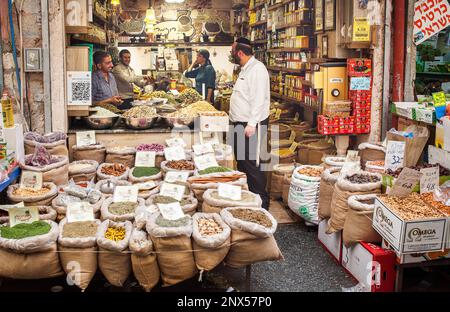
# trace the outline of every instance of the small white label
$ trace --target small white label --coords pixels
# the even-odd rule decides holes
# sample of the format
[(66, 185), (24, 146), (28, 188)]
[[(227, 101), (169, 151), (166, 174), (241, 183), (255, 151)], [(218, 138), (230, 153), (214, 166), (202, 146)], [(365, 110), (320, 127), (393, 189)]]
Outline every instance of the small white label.
[(236, 200), (237, 201), (242, 199), (242, 188), (239, 186), (232, 185), (223, 183), (219, 183), (218, 188), (218, 195), (223, 198), (228, 198), (232, 200)]
[(155, 167), (155, 164), (156, 152), (152, 151), (138, 151), (140, 152), (136, 152), (135, 165), (135, 167)]
[(215, 167), (219, 166), (215, 157), (215, 154), (204, 154), (206, 155), (198, 156), (194, 157), (194, 161), (196, 166), (198, 169), (199, 170), (204, 170), (208, 168)]
[(207, 144), (203, 144), (193, 145), (193, 148), (195, 155), (199, 156), (200, 155), (211, 153), (214, 153), (214, 151), (213, 147), (211, 143), (205, 143)]
[(180, 146), (174, 146), (176, 147), (171, 147), (165, 148), (165, 152), (164, 150), (166, 160), (171, 161), (175, 161), (182, 160), (186, 159), (186, 157), (184, 149)]
[(87, 131), (83, 132), (77, 132), (76, 135), (77, 146), (87, 146), (96, 144), (96, 136), (95, 131)]
[(139, 190), (137, 186), (133, 185), (134, 186), (116, 186), (115, 191), (114, 189), (113, 201), (114, 203), (121, 202), (137, 202), (138, 194)]
[(385, 170), (390, 169), (394, 171), (395, 171), (400, 168), (403, 168), (404, 164), (405, 144), (405, 142), (395, 141), (388, 141), (386, 154), (385, 159)]
[(169, 183), (178, 182), (185, 182), (187, 181), (189, 176), (189, 172), (175, 171), (170, 171), (166, 173), (165, 179), (164, 181)]
[(24, 202), (21, 202), (15, 205), (0, 205), (0, 210), (8, 211), (9, 209), (14, 208), (18, 208), (25, 207), (24, 204)]
[(360, 159), (359, 155), (359, 151), (351, 150), (350, 149), (347, 153), (346, 160), (346, 162), (351, 162), (358, 161)]
[(152, 189), (156, 187), (158, 185), (153, 181), (147, 181), (149, 182), (135, 184), (133, 185), (137, 187), (139, 191), (143, 191)]
[(183, 139), (178, 137), (176, 138), (167, 139), (166, 142), (167, 146), (170, 147), (180, 146), (184, 148), (185, 147), (187, 146)]
[(76, 202), (74, 203), (69, 203), (67, 206), (67, 221), (68, 223), (77, 222), (90, 221), (94, 221), (94, 216), (93, 207), (87, 202)]
[(439, 186), (439, 167), (433, 167), (431, 168), (424, 168), (420, 170), (421, 175), (420, 182), (420, 192), (421, 194), (434, 192), (435, 188)]
[(24, 223), (29, 224), (36, 221), (39, 221), (39, 211), (38, 207), (12, 207), (8, 209), (9, 219), (9, 226), (12, 227), (18, 224), (20, 224)]
[(185, 192), (186, 188), (185, 186), (174, 184), (164, 182), (161, 187), (160, 191), (160, 195), (170, 197), (176, 199), (177, 201), (181, 201)]
[(411, 193), (414, 188), (416, 187), (420, 180), (421, 172), (410, 168), (404, 168), (396, 180), (392, 188), (389, 193), (390, 196), (395, 196), (404, 197)]
[(174, 202), (176, 203), (164, 204), (157, 204), (159, 210), (164, 219), (171, 220), (177, 220), (182, 218), (186, 216), (185, 215), (181, 207), (179, 202)]
[(344, 81), (344, 79), (342, 78), (331, 78), (330, 81), (330, 83), (343, 83)]
[(20, 186), (20, 188), (28, 188), (37, 190), (42, 189), (43, 181), (43, 174), (40, 172), (27, 171), (23, 171), (21, 175)]

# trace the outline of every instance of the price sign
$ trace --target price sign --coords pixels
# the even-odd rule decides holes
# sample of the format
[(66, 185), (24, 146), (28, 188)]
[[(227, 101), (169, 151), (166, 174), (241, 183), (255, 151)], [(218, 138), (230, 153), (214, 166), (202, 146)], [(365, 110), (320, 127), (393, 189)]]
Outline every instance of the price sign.
[(389, 193), (390, 196), (395, 196), (404, 197), (411, 193), (412, 191), (419, 182), (421, 174), (420, 171), (408, 168), (404, 168), (395, 182), (392, 188)]
[(142, 152), (136, 152), (135, 163), (135, 167), (155, 167), (155, 164), (156, 152), (152, 151), (147, 151), (149, 152), (144, 151)]
[(174, 202), (176, 203), (164, 204), (157, 204), (159, 210), (164, 219), (171, 220), (177, 220), (182, 218), (186, 216), (185, 215), (181, 207), (179, 202)]
[(139, 190), (137, 186), (133, 185), (134, 186), (116, 186), (115, 191), (114, 189), (113, 201), (114, 203), (121, 202), (137, 202), (138, 194)]
[(173, 147), (169, 147), (164, 150), (166, 160), (171, 161), (175, 161), (182, 160), (186, 159), (186, 157), (184, 149), (180, 146), (175, 146)]
[(193, 145), (194, 154), (197, 155), (201, 155), (210, 153), (214, 153), (214, 151), (213, 147), (211, 143), (207, 143), (205, 144), (201, 144)]
[(218, 188), (218, 192), (219, 196), (224, 198), (228, 198), (232, 200), (241, 200), (242, 198), (242, 188), (239, 186), (231, 185), (229, 184), (219, 183)]
[(421, 194), (434, 192), (435, 188), (439, 186), (439, 167), (433, 167), (431, 168), (424, 168), (420, 170), (421, 175), (420, 180), (420, 192)]
[(164, 181), (169, 183), (178, 182), (186, 182), (189, 176), (189, 172), (171, 171), (170, 171), (166, 173), (165, 179)]
[(67, 206), (67, 222), (69, 223), (76, 222), (89, 221), (93, 221), (94, 219), (94, 214), (93, 207), (87, 202), (77, 202), (73, 203), (69, 203)]
[(0, 205), (0, 210), (8, 211), (9, 209), (14, 208), (18, 208), (25, 207), (24, 204), (24, 202), (21, 202), (15, 205)]
[(353, 32), (352, 41), (357, 42), (366, 42), (370, 41), (370, 25), (368, 20), (367, 17), (356, 17), (354, 18), (353, 27)]
[(392, 141), (388, 141), (386, 154), (385, 159), (385, 170), (390, 169), (394, 171), (404, 166), (405, 143), (406, 142)]
[(76, 138), (77, 146), (87, 146), (96, 144), (96, 136), (95, 131), (86, 131), (84, 132), (77, 132), (76, 134)]
[(294, 141), (296, 137), (296, 135), (295, 131), (292, 131), (290, 137), (289, 136), (289, 141)]
[(300, 143), (294, 142), (293, 142), (289, 149), (293, 154), (296, 150), (299, 144)]
[(158, 185), (153, 181), (149, 181), (147, 182), (134, 184), (138, 189), (139, 191), (143, 191), (152, 189), (156, 187)]
[(350, 150), (347, 152), (346, 161), (347, 162), (354, 162), (360, 160), (359, 153), (359, 151)]
[(437, 120), (441, 119), (444, 115), (445, 117), (446, 109), (446, 103), (447, 105), (445, 94), (444, 92), (438, 92), (432, 94), (434, 102), (436, 117)]
[(298, 112), (295, 114), (294, 121), (299, 121), (300, 115)]
[(282, 109), (277, 109), (275, 115), (275, 119), (280, 119), (282, 111), (280, 110)]
[(355, 91), (370, 91), (371, 87), (371, 77), (351, 77), (350, 82), (350, 90)]
[(180, 146), (184, 148), (185, 147), (187, 146), (183, 139), (178, 137), (177, 138), (173, 138), (169, 139), (166, 140), (166, 144), (170, 147)]
[(204, 170), (208, 168), (215, 167), (219, 166), (218, 165), (217, 161), (214, 154), (204, 154), (206, 155), (198, 156), (194, 157), (194, 161), (196, 166), (199, 170)]
[(23, 171), (21, 175), (20, 184), (20, 188), (28, 188), (38, 190), (42, 188), (43, 182), (43, 174), (40, 172), (27, 171)]
[(170, 197), (176, 199), (177, 201), (181, 201), (186, 189), (186, 187), (182, 185), (173, 184), (164, 182), (162, 185), (160, 191), (160, 195)]
[(39, 221), (39, 211), (38, 207), (12, 207), (8, 209), (10, 227), (12, 227), (18, 224), (29, 224), (36, 221)]

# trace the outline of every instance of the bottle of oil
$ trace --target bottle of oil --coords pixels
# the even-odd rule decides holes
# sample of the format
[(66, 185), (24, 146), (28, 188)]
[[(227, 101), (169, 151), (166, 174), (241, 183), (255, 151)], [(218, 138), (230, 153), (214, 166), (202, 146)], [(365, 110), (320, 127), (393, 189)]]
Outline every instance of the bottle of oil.
[(14, 127), (14, 116), (13, 107), (12, 103), (11, 98), (6, 90), (4, 90), (2, 96), (1, 100), (1, 104), (3, 123), (3, 127), (6, 128), (10, 128)]

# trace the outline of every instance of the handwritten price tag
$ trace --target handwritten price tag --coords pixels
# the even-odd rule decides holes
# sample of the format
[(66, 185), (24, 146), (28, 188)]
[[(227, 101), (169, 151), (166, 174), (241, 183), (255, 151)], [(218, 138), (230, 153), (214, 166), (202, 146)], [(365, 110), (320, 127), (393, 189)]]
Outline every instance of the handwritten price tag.
[(69, 203), (67, 207), (67, 221), (68, 223), (77, 222), (88, 221), (92, 221), (94, 220), (94, 216), (93, 207), (87, 202), (77, 202), (73, 203)]
[(434, 192), (435, 188), (439, 186), (439, 167), (434, 167), (430, 168), (424, 168), (420, 170), (421, 174), (422, 174), (420, 180), (420, 192), (421, 194)]
[(84, 132), (77, 132), (76, 135), (77, 146), (87, 146), (91, 145), (96, 144), (96, 136), (95, 131), (86, 131)]
[(136, 152), (135, 165), (135, 167), (155, 167), (155, 164), (156, 152), (149, 151), (147, 152)]
[(42, 188), (43, 180), (43, 175), (41, 172), (23, 171), (21, 175), (20, 186), (20, 188), (28, 188), (38, 190)]
[(189, 176), (189, 172), (182, 172), (174, 171), (170, 171), (166, 173), (165, 179), (164, 181), (169, 183), (178, 182), (186, 182)]
[(419, 182), (421, 174), (420, 171), (408, 168), (404, 168), (395, 182), (389, 194), (391, 196), (395, 196), (404, 197), (411, 193), (412, 191)]
[(113, 201), (114, 203), (121, 202), (137, 202), (138, 195), (139, 189), (137, 186), (116, 186), (113, 197)]
[(218, 192), (219, 196), (224, 198), (228, 198), (232, 200), (237, 200), (235, 201), (241, 200), (242, 196), (242, 188), (239, 186), (230, 185), (230, 184), (219, 183), (218, 188)]
[(8, 210), (10, 227), (14, 227), (15, 225), (24, 223), (29, 224), (36, 221), (39, 221), (39, 211), (38, 207), (12, 207), (8, 209)]
[(195, 157), (194, 160), (196, 167), (200, 170), (205, 170), (205, 169), (213, 167), (217, 167), (218, 165), (217, 161), (214, 154), (206, 154), (204, 155)]
[(386, 154), (385, 159), (385, 170), (390, 169), (394, 171), (404, 166), (405, 143), (406, 142), (392, 141), (388, 141)]
[(163, 183), (160, 190), (160, 195), (170, 197), (176, 199), (177, 201), (181, 201), (186, 189), (186, 187), (182, 185), (173, 184), (169, 183)]
[(171, 138), (166, 140), (166, 144), (170, 147), (180, 146), (184, 148), (185, 147), (187, 146), (183, 139), (181, 138)]
[(205, 144), (200, 144), (194, 145), (192, 146), (195, 154), (197, 156), (210, 153), (214, 153), (214, 151), (213, 147), (211, 143), (207, 143)]
[(157, 204), (159, 210), (164, 219), (171, 220), (177, 220), (183, 218), (185, 215), (181, 207), (179, 202), (174, 202), (176, 203), (164, 204)]
[(186, 159), (185, 151), (184, 151), (183, 147), (179, 146), (173, 146), (175, 147), (171, 147), (165, 148), (165, 152), (164, 150), (166, 160), (171, 161), (176, 161)]

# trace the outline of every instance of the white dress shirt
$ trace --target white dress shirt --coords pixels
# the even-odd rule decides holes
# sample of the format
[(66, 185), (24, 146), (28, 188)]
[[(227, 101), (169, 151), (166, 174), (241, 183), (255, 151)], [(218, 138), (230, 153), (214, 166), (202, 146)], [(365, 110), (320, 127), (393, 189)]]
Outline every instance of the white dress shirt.
[(234, 122), (246, 122), (251, 126), (255, 127), (260, 122), (268, 118), (270, 111), (270, 81), (269, 74), (265, 65), (254, 57), (251, 57), (249, 61), (242, 68), (234, 87), (230, 102), (230, 119)]

